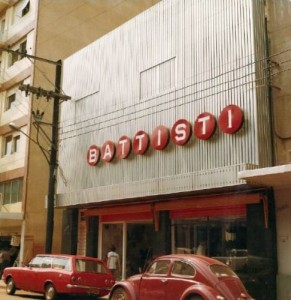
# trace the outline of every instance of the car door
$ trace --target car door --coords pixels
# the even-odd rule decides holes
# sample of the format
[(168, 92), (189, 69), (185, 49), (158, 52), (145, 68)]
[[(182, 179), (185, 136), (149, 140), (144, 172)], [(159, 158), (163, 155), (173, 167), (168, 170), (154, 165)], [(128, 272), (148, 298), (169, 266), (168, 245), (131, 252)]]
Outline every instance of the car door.
[(35, 257), (34, 257), (28, 265), (29, 266), (25, 268), (22, 275), (23, 278), (21, 279), (22, 285), (23, 286), (17, 286), (21, 289), (31, 291), (37, 291), (38, 281), (39, 280), (38, 275), (41, 265), (43, 261), (43, 257), (37, 256)]
[(139, 299), (146, 300), (168, 300), (166, 296), (166, 291), (167, 287), (169, 270), (170, 270), (171, 261), (166, 259), (161, 260), (157, 260), (151, 265), (146, 273), (144, 273), (141, 279), (139, 292), (140, 296)]
[(194, 266), (184, 261), (177, 260), (173, 262), (173, 264), (170, 275), (168, 278), (166, 286), (166, 299), (169, 300), (179, 300), (181, 297), (183, 293), (188, 287), (193, 285), (195, 283), (193, 279), (195, 275), (195, 271)]
[(52, 267), (50, 271), (50, 276), (48, 277), (54, 285), (56, 289), (59, 293), (67, 293), (68, 289), (67, 285), (70, 283), (72, 270), (71, 269), (71, 261), (72, 260), (67, 257), (53, 257), (52, 262)]
[(51, 275), (52, 269), (52, 257), (50, 256), (44, 256), (40, 267), (37, 271), (36, 269), (37, 278), (35, 282), (35, 291), (39, 292), (43, 292), (44, 290), (45, 283)]

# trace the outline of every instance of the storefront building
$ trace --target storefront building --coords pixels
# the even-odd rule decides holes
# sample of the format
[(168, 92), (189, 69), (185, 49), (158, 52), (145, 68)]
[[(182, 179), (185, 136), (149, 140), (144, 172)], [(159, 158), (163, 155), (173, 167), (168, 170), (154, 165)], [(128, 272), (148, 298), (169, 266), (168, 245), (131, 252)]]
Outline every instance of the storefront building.
[(255, 299), (275, 299), (277, 266), (276, 227), (273, 190), (270, 186), (250, 185), (238, 177), (238, 172), (272, 166), (272, 146), (266, 42), (265, 7), (260, 0), (233, 1), (227, 0), (184, 1), (168, 0), (159, 3), (64, 61), (63, 90), (73, 98), (61, 106), (59, 162), (60, 170), (57, 182), (56, 206), (66, 208), (63, 226), (63, 252), (73, 252), (105, 258), (113, 243), (121, 257), (123, 278), (141, 271), (153, 256), (168, 253), (200, 253), (225, 261), (240, 275)]

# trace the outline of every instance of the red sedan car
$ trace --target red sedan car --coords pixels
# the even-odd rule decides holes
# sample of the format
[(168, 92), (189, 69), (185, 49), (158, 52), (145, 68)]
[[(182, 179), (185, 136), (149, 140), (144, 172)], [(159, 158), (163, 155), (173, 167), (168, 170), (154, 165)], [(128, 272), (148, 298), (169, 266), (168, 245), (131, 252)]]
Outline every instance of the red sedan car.
[(236, 274), (226, 265), (218, 261), (205, 256), (194, 255), (190, 254), (178, 254), (176, 255), (168, 255), (159, 257), (152, 262), (143, 274), (135, 275), (123, 281), (117, 282), (111, 290), (109, 300), (249, 300), (253, 299), (248, 293), (243, 284)]
[(11, 267), (4, 270), (2, 278), (6, 284), (6, 290), (7, 294), (12, 295), (19, 289), (44, 294), (46, 300), (55, 300), (59, 294), (86, 295), (91, 294), (101, 296), (107, 295), (115, 282), (114, 278), (102, 260), (95, 258), (72, 255), (38, 255), (31, 260), (27, 267)]

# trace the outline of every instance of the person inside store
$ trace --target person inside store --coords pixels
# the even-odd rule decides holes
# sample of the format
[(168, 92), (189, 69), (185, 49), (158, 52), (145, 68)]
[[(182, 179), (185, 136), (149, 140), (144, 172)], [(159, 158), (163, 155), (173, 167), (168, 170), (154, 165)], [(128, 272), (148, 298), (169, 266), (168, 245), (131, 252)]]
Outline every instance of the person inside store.
[(119, 255), (116, 251), (116, 247), (113, 245), (112, 245), (109, 252), (108, 251), (107, 258), (107, 266), (111, 272), (115, 277), (118, 275), (120, 268)]
[(198, 248), (197, 246), (196, 254), (199, 255), (206, 255), (206, 242), (205, 240), (201, 240), (199, 243)]

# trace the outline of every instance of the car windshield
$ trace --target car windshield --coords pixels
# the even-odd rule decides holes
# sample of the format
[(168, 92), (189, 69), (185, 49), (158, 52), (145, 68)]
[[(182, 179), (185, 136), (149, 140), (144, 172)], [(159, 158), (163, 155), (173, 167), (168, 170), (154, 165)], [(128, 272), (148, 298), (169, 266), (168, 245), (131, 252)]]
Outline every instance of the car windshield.
[(236, 273), (230, 268), (226, 266), (220, 265), (210, 265), (210, 269), (216, 276), (220, 278), (223, 277), (237, 277)]
[(97, 261), (92, 260), (80, 259), (76, 259), (76, 269), (78, 272), (95, 273), (101, 273), (105, 274), (108, 273), (108, 272), (102, 263)]

